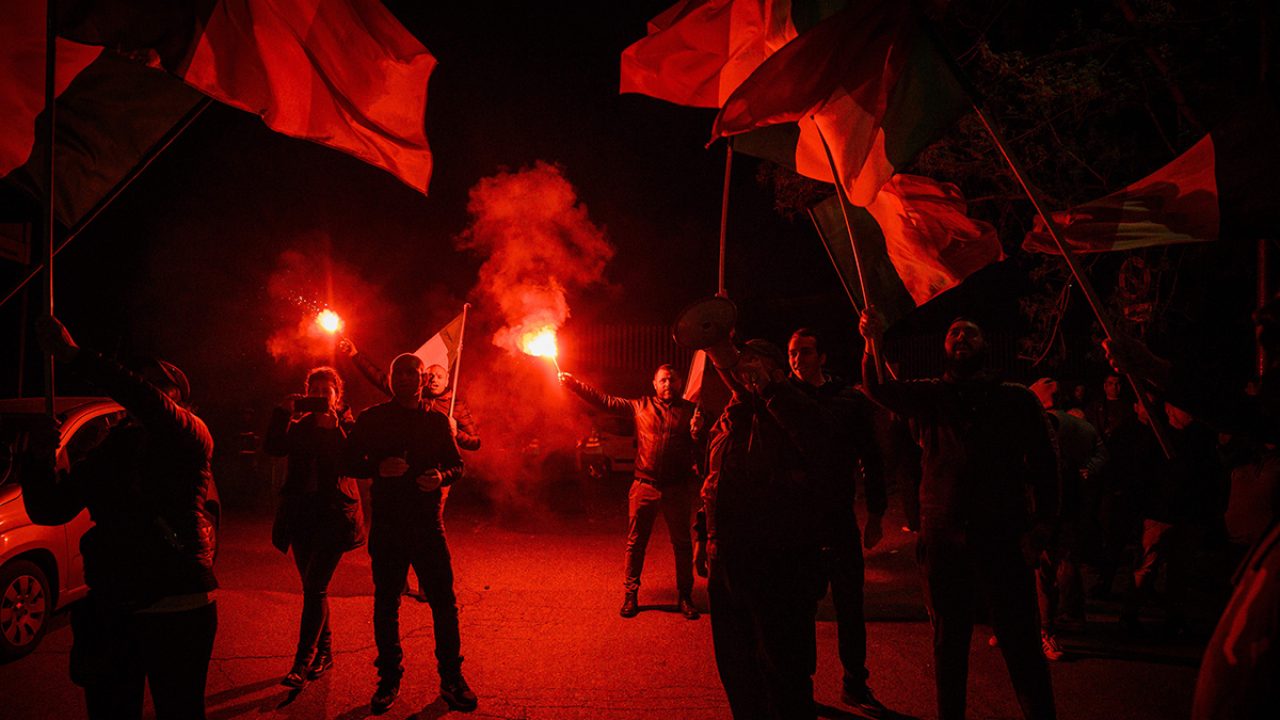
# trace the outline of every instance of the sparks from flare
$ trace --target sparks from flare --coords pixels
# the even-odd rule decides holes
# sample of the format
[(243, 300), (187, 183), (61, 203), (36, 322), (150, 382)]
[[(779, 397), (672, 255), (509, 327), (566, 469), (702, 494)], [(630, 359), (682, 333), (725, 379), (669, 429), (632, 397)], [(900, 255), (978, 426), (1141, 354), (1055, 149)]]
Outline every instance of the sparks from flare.
[(521, 339), (521, 350), (530, 356), (550, 358), (555, 366), (557, 373), (561, 372), (557, 359), (558, 351), (556, 331), (553, 327), (546, 327), (538, 331), (527, 333)]

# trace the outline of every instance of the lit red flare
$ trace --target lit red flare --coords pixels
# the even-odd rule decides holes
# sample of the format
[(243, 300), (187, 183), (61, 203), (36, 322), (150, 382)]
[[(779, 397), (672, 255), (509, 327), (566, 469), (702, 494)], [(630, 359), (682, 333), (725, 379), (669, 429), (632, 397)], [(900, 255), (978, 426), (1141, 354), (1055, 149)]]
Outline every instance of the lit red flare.
[(556, 331), (553, 327), (546, 327), (538, 331), (526, 333), (522, 336), (520, 344), (522, 352), (535, 357), (548, 357), (555, 360), (558, 354)]
[(315, 322), (322, 329), (327, 333), (334, 334), (341, 330), (344, 324), (340, 316), (332, 310), (324, 309), (317, 314)]

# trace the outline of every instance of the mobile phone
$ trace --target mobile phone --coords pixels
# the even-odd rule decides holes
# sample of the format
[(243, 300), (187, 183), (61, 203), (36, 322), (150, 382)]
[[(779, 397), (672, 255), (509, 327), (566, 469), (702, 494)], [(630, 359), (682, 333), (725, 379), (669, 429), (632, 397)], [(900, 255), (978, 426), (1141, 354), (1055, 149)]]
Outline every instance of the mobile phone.
[(329, 399), (321, 396), (306, 396), (294, 400), (294, 411), (297, 413), (321, 413), (329, 411)]

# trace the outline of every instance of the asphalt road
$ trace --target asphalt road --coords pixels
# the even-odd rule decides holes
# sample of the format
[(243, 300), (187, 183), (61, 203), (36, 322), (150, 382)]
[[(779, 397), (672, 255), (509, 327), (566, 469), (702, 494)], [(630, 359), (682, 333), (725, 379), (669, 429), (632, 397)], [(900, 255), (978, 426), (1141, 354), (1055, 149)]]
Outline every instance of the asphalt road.
[[(598, 509), (594, 515), (569, 518), (522, 513), (518, 522), (501, 522), (463, 502), (450, 504), (446, 517), (457, 580), (466, 675), (481, 700), (474, 717), (549, 719), (657, 718), (698, 720), (730, 717), (716, 672), (708, 617), (690, 623), (675, 611), (673, 559), (664, 529), (656, 527), (641, 592), (642, 613), (632, 620), (619, 618), (625, 507)], [(269, 546), (269, 516), (228, 513), (219, 564), (219, 630), (208, 682), (209, 718), (365, 718), (375, 681), (369, 558), (362, 548), (345, 556), (330, 590), (336, 662), (330, 674), (295, 693), (278, 684), (291, 662), (301, 601), (300, 588), (292, 562)], [(1052, 666), (1061, 718), (1181, 718), (1188, 714), (1199, 649), (1193, 644), (1119, 645), (1108, 625), (1108, 607), (1093, 606), (1092, 624), (1084, 635), (1064, 638), (1073, 658)], [(886, 541), (868, 556), (869, 662), (872, 688), (888, 706), (908, 715), (934, 718), (929, 626), (920, 603), (910, 536), (891, 515)], [(0, 717), (8, 719), (83, 717), (83, 698), (67, 677), (70, 630), (64, 613), (34, 655), (0, 667)], [(401, 615), (407, 670), (399, 702), (385, 717), (430, 719), (449, 714), (438, 694), (429, 608), (406, 598)], [(984, 627), (974, 636), (970, 677), (970, 717), (1013, 718), (1020, 716), (998, 651), (989, 648)], [(850, 717), (839, 705), (840, 670), (833, 613), (824, 601), (817, 626), (819, 660), (815, 691), (825, 717)], [(705, 609), (705, 588), (700, 579), (695, 600)]]

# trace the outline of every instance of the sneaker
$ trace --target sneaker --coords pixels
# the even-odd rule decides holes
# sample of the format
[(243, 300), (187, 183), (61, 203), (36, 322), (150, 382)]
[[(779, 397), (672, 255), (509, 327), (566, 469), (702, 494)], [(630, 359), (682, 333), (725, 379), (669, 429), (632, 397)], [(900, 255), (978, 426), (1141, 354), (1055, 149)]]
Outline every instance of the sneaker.
[(1052, 633), (1046, 632), (1042, 632), (1042, 651), (1046, 659), (1053, 662), (1060, 661), (1065, 655), (1065, 653)]
[(624, 602), (619, 613), (622, 618), (634, 618), (638, 613), (638, 608), (637, 593), (633, 592), (627, 592), (624, 598)]
[(331, 651), (322, 650), (318, 651), (307, 672), (308, 679), (315, 680), (319, 678), (327, 672), (332, 666), (334, 661)]
[(679, 610), (687, 620), (696, 620), (700, 618), (700, 613), (698, 609), (688, 597), (681, 597), (679, 600)]
[(852, 688), (846, 687), (842, 690), (841, 701), (846, 705), (854, 709), (858, 715), (874, 720), (891, 716), (889, 710), (873, 694), (869, 687), (864, 686), (860, 688)]
[(380, 681), (371, 699), (370, 705), (372, 714), (379, 715), (387, 712), (394, 704), (398, 696), (399, 690), (399, 682), (386, 682)]
[(442, 697), (452, 710), (465, 712), (475, 710), (478, 704), (477, 696), (472, 691), (460, 672), (441, 678), (440, 692)]

